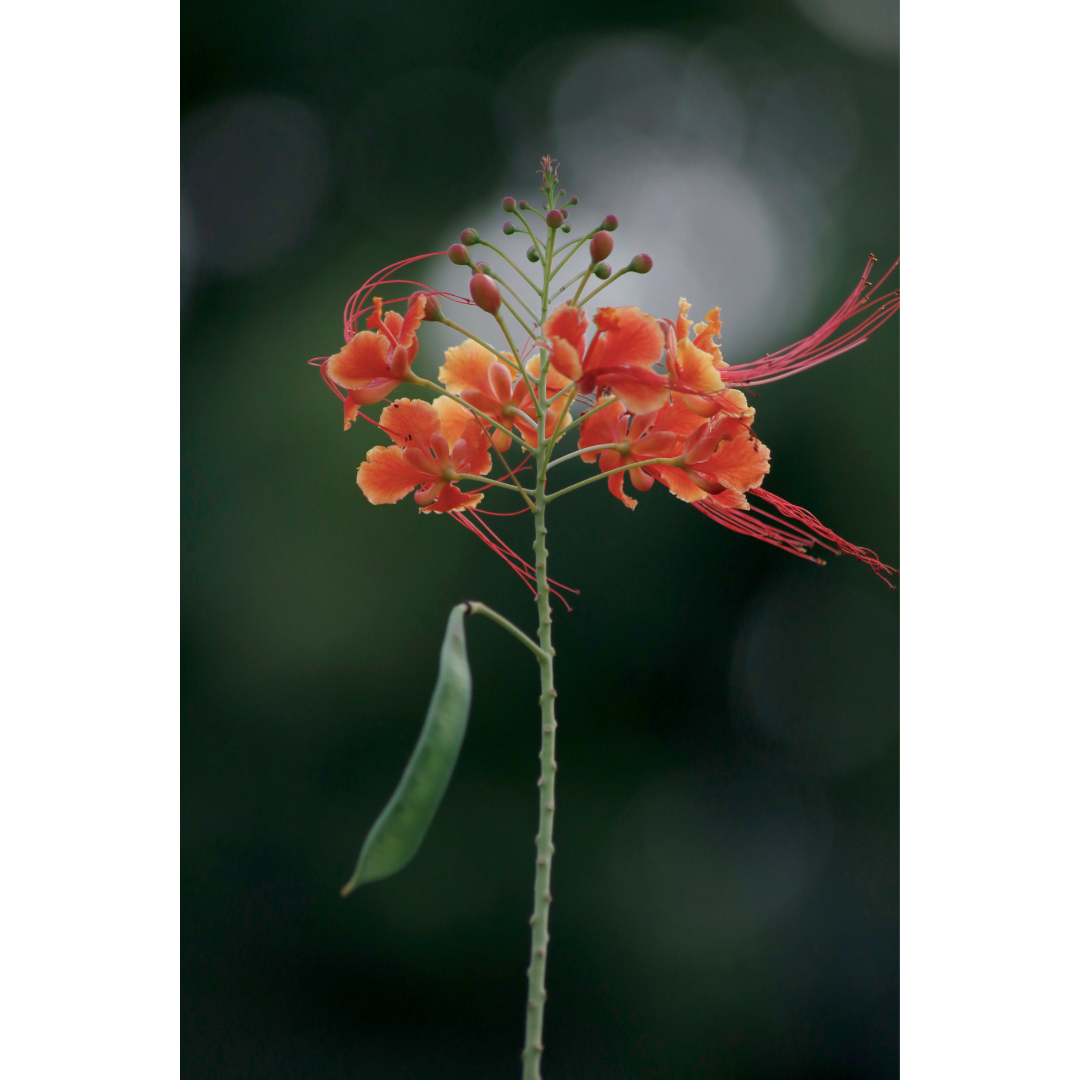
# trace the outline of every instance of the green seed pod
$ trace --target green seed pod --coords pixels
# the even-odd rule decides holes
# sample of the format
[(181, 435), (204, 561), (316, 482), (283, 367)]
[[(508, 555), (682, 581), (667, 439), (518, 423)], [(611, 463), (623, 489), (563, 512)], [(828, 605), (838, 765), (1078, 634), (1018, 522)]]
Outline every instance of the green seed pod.
[(451, 610), (441, 651), (438, 677), (421, 733), (396, 790), (366, 837), (354, 873), (341, 892), (344, 897), (361, 885), (390, 876), (405, 867), (417, 852), (443, 797), (455, 767), (466, 729), (471, 701), (471, 675), (467, 657), (464, 624), (467, 605), (459, 604)]

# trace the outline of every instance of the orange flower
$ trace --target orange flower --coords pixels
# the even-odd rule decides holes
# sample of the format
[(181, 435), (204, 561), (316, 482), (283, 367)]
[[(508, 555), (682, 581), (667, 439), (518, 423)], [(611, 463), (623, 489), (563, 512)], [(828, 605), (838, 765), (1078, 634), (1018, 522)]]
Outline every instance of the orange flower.
[[(526, 383), (520, 376), (514, 381), (509, 358), (504, 355), (506, 364), (472, 339), (466, 339), (461, 345), (449, 348), (445, 353), (446, 363), (439, 369), (439, 378), (446, 388), (506, 428), (516, 426), (527, 444), (536, 447), (536, 408)], [(549, 370), (545, 391), (550, 397), (569, 382), (556, 371)], [(491, 434), (493, 445), (502, 453), (511, 446), (511, 437), (496, 428)], [(545, 425), (548, 438), (554, 431), (559, 409), (548, 410)], [(536, 378), (540, 373), (539, 358), (534, 357), (525, 369)], [(564, 426), (570, 421), (566, 417)]]
[[(656, 411), (631, 417), (622, 402), (609, 397), (609, 405), (583, 421), (579, 435), (579, 448), (607, 446), (602, 450), (582, 454), (582, 460), (588, 463), (598, 461), (601, 472), (607, 472), (633, 462), (671, 455), (680, 441), (679, 434), (660, 428)], [(608, 489), (629, 508), (634, 510), (638, 501), (625, 494), (623, 483), (625, 472), (608, 477)], [(650, 490), (655, 478), (643, 469), (634, 467), (628, 470), (632, 485), (641, 492)]]
[(718, 306), (706, 314), (706, 322), (694, 324), (691, 338), (691, 324), (687, 314), (692, 305), (682, 297), (679, 302), (680, 314), (673, 324), (665, 320), (665, 328), (668, 332), (667, 363), (675, 392), (682, 396), (689, 408), (699, 417), (710, 417), (722, 412), (726, 415), (739, 417), (746, 421), (747, 427), (752, 422), (754, 410), (748, 407), (745, 395), (740, 391), (726, 388), (721, 372), (728, 366), (723, 359), (718, 341), (721, 329)]
[(324, 376), (347, 392), (344, 398), (345, 426), (347, 431), (363, 406), (383, 399), (408, 376), (419, 346), (416, 330), (424, 317), (426, 297), (418, 296), (410, 305), (405, 316), (393, 311), (383, 313), (381, 298), (373, 298), (374, 310), (367, 320), (368, 329), (352, 336), (341, 350), (323, 362)]
[(632, 412), (644, 413), (660, 409), (669, 399), (669, 379), (652, 368), (664, 353), (665, 335), (656, 319), (636, 307), (600, 308), (595, 315), (596, 333), (586, 351), (583, 344), (589, 321), (585, 313), (569, 304), (563, 304), (544, 322), (544, 334), (550, 344), (552, 366), (568, 379), (576, 381), (581, 393), (591, 393), (603, 387), (609, 388)]
[(384, 408), (378, 425), (391, 436), (395, 445), (372, 447), (358, 471), (357, 483), (370, 502), (377, 505), (396, 503), (419, 486), (415, 499), (423, 512), (444, 513), (476, 507), (484, 496), (480, 493), (464, 493), (456, 486), (462, 474), (485, 475), (492, 467), (487, 436), (470, 412), (448, 398), (439, 398), (433, 406), (426, 401), (401, 398)]

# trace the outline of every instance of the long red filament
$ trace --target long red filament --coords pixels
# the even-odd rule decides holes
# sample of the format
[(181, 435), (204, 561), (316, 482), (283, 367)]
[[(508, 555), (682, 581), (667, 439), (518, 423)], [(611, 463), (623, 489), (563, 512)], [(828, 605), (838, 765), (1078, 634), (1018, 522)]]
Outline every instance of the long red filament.
[[(732, 386), (760, 385), (776, 381), (817, 365), (853, 349), (864, 343), (872, 333), (892, 317), (900, 308), (899, 291), (874, 295), (899, 264), (897, 259), (877, 284), (870, 287), (869, 275), (877, 259), (871, 256), (853, 291), (837, 311), (814, 333), (778, 351), (751, 362), (724, 369), (722, 376), (726, 384)], [(832, 337), (839, 328), (857, 315), (862, 316), (861, 321), (838, 337)]]

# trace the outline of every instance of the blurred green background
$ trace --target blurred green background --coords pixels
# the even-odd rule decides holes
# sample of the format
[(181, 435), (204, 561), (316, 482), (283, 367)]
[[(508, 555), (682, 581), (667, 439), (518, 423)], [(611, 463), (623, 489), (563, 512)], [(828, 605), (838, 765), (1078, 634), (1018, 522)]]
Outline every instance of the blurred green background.
[[(502, 195), (534, 198), (538, 154), (556, 153), (580, 230), (610, 211), (620, 216), (616, 258), (648, 249), (658, 267), (612, 299), (673, 316), (679, 295), (723, 308), (725, 358), (742, 362), (812, 331), (851, 288), (870, 250), (890, 263), (898, 248), (898, 84), (894, 4), (807, 0), (800, 3), (581, 3), (543, 15), (523, 4), (186, 1), (183, 5), (182, 251), (183, 421), (183, 1076), (195, 1078), (506, 1078), (519, 1072), (536, 811), (537, 677), (532, 658), (490, 623), (469, 624), (475, 705), (458, 771), (422, 852), (401, 876), (338, 899), (366, 830), (393, 787), (423, 719), (448, 608), (463, 597), (482, 599), (527, 627), (535, 620), (528, 592), (490, 552), (449, 520), (420, 518), (411, 502), (372, 508), (355, 487), (355, 470), (376, 433), (365, 425), (342, 434), (340, 405), (305, 361), (340, 347), (343, 302), (368, 275), (398, 257), (444, 248), (465, 225), (496, 229)], [(545, 1076), (557, 1078), (870, 1078), (898, 1076), (898, 595), (848, 559), (818, 569), (723, 529), (656, 489), (630, 514), (599, 485), (552, 508), (549, 541), (554, 576), (583, 590), (572, 615), (557, 615), (560, 764)], [(757, 431), (774, 452), (770, 488), (898, 564), (898, 330), (895, 320), (860, 350), (760, 392)], [(449, 339), (425, 326), (418, 365), (431, 375)], [(531, 521), (490, 519), (526, 555)], [(462, 283), (439, 265), (427, 277)]]

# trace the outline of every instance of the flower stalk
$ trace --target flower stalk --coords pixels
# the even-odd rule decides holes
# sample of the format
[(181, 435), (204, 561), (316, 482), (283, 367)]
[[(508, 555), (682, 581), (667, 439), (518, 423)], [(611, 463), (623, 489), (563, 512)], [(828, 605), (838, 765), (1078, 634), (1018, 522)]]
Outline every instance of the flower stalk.
[[(525, 255), (540, 270), (538, 282), (471, 227), (442, 255), (469, 272), (470, 299), (394, 276), (420, 257), (400, 261), (369, 279), (345, 306), (345, 345), (337, 354), (317, 360), (324, 380), (344, 405), (346, 430), (357, 417), (371, 422), (393, 441), (369, 450), (356, 481), (372, 504), (397, 503), (412, 493), (421, 513), (446, 514), (487, 545), (531, 589), (538, 610), (536, 639), (478, 600), (459, 604), (450, 615), (436, 690), (421, 737), (398, 791), (369, 835), (348, 890), (396, 871), (411, 859), (447, 785), (467, 722), (472, 683), (464, 645), (463, 614), (482, 614), (531, 651), (539, 667), (541, 729), (538, 822), (522, 1074), (524, 1080), (540, 1080), (547, 994), (557, 762), (552, 597), (569, 607), (563, 585), (549, 576), (547, 509), (551, 501), (603, 480), (612, 494), (631, 510), (637, 505), (623, 484), (645, 493), (656, 484), (730, 530), (819, 564), (814, 548), (856, 557), (886, 581), (896, 572), (869, 550), (846, 542), (811, 514), (761, 487), (770, 469), (770, 452), (753, 431), (755, 412), (738, 386), (764, 385), (850, 351), (897, 311), (900, 299), (868, 281), (873, 257), (846, 302), (817, 332), (772, 355), (732, 368), (721, 357), (719, 308), (692, 325), (687, 300), (680, 300), (677, 318), (658, 318), (636, 307), (599, 307), (587, 314), (585, 305), (626, 273), (648, 274), (653, 259), (640, 253), (614, 274), (608, 261), (618, 220), (611, 214), (582, 237), (556, 248), (556, 233), (571, 231), (567, 217), (578, 200), (557, 189), (557, 164), (543, 158), (543, 211), (507, 195), (501, 206), (522, 225), (506, 222), (504, 234), (524, 233), (534, 242)], [(412, 372), (422, 322), (438, 322), (463, 334), (462, 344), (448, 348), (436, 382)], [(533, 561), (514, 552), (480, 515), (533, 514)], [(495, 319), (509, 349), (506, 353), (445, 315), (442, 300), (473, 306)], [(539, 317), (504, 278), (470, 254), (480, 244), (502, 258), (538, 294)], [(549, 470), (575, 460), (599, 466), (596, 473), (549, 493)], [(406, 314), (388, 310), (375, 292), (393, 284), (421, 287), (408, 298)], [(386, 404), (377, 422), (362, 407), (384, 400), (399, 386), (432, 390), (435, 402), (401, 397)], [(513, 493), (525, 504), (515, 511), (477, 510), (488, 489)], [(589, 266), (557, 284), (564, 266), (588, 242)], [(552, 458), (557, 441), (575, 432), (578, 448)], [(505, 306), (526, 335), (519, 346), (502, 311)], [(514, 446), (525, 455), (515, 468), (503, 456)], [(525, 487), (516, 474), (531, 464), (533, 486)], [(497, 459), (507, 475), (490, 478)], [(555, 300), (576, 285), (571, 302)], [(601, 283), (582, 296), (594, 275)]]

